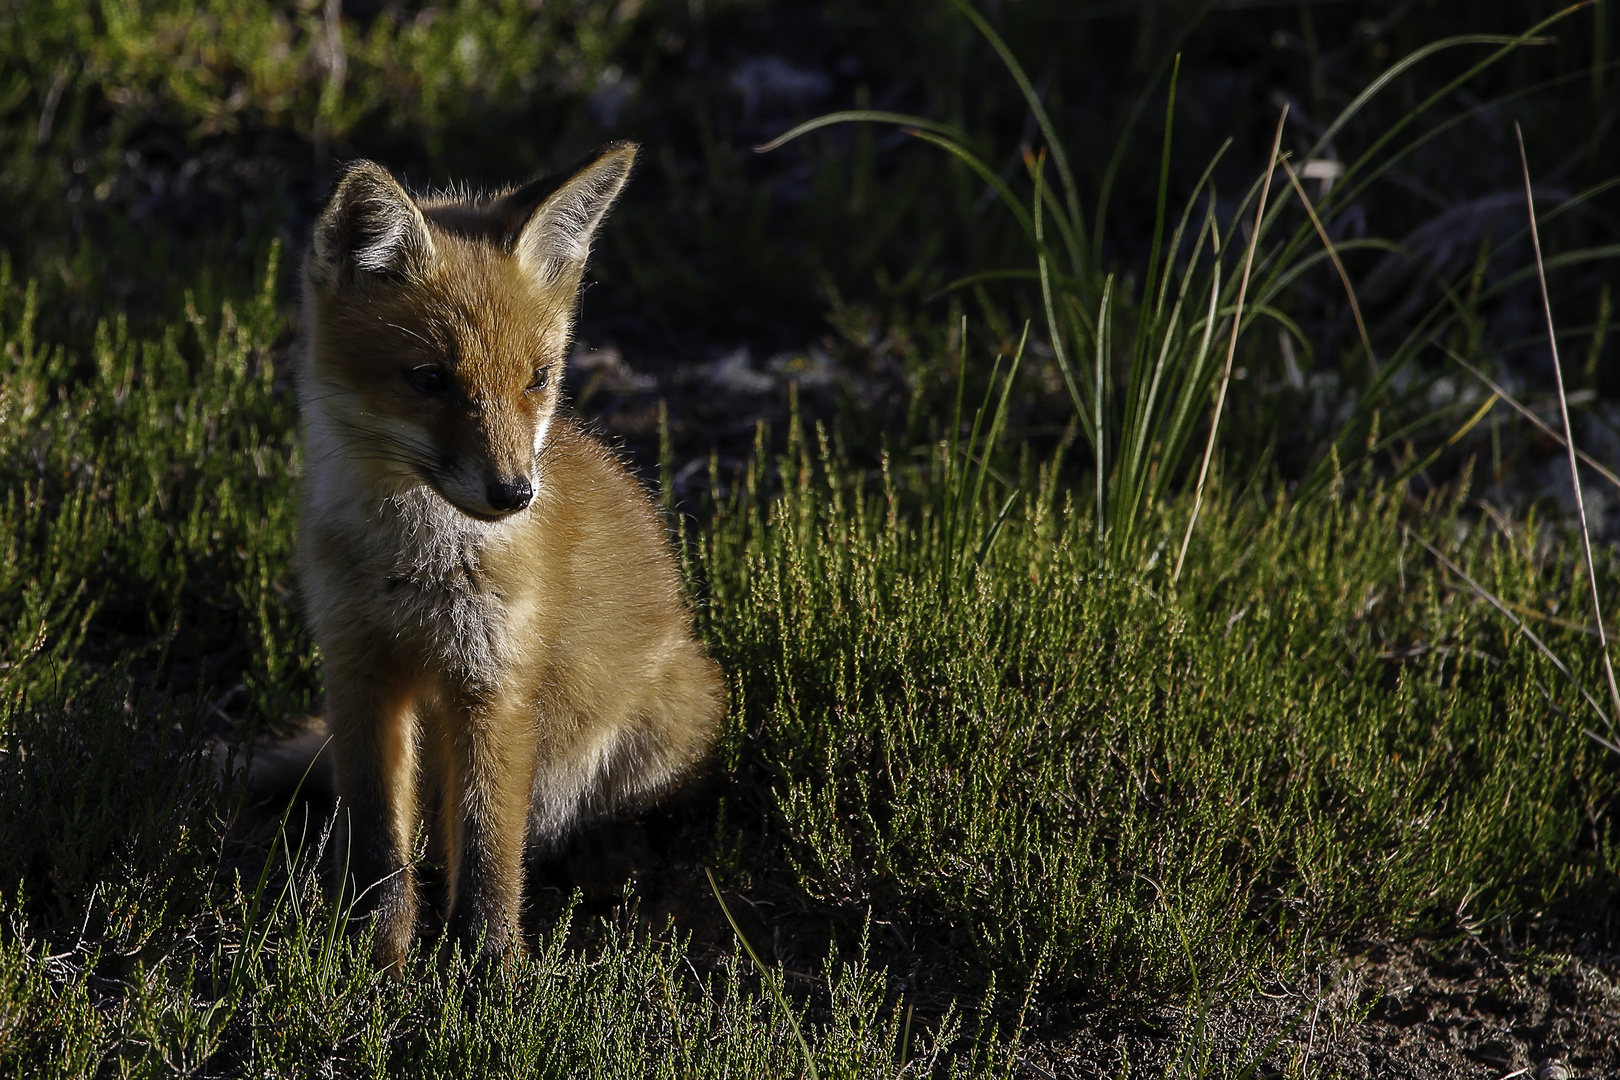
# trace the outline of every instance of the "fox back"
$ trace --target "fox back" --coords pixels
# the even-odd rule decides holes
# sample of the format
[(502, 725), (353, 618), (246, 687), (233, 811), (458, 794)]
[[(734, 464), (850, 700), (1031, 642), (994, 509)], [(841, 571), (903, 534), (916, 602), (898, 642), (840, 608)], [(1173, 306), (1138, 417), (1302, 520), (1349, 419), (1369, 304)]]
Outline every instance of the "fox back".
[(326, 714), (356, 893), (379, 922), (378, 961), (398, 965), (418, 925), (415, 836), (424, 828), (447, 885), (441, 906), (449, 928), (466, 946), (499, 953), (514, 944), (524, 855), (556, 845), (584, 820), (653, 798), (697, 769), (712, 745), (724, 704), (719, 672), (695, 637), (663, 525), (645, 492), (608, 450), (559, 410), (561, 381), (591, 238), (628, 176), (636, 148), (619, 143), (564, 178), (544, 180), (481, 200), (415, 199), (379, 166), (360, 161), (346, 171), (318, 223), (305, 272), (306, 347), (299, 376), (305, 458), (298, 558), (307, 611), (325, 663)]

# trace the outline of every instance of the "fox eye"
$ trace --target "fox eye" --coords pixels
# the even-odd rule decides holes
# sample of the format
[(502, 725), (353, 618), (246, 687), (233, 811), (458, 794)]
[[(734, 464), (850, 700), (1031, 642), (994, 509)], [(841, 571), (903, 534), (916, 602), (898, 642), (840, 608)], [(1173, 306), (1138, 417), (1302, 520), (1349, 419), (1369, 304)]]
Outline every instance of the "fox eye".
[(424, 364), (406, 371), (406, 379), (421, 392), (428, 394), (437, 394), (445, 388), (446, 375), (442, 366), (435, 364)]
[(531, 392), (542, 390), (549, 384), (549, 367), (541, 367), (536, 370), (530, 383), (526, 389)]

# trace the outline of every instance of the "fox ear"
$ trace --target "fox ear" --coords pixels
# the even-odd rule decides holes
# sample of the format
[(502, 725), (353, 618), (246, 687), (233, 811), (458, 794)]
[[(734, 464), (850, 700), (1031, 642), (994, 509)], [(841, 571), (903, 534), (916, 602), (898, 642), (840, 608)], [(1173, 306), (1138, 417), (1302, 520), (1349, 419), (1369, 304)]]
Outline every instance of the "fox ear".
[(359, 160), (348, 165), (316, 226), (310, 263), (311, 273), (320, 284), (333, 287), (353, 281), (357, 272), (392, 278), (412, 278), (425, 272), (434, 260), (434, 246), (423, 215), (412, 198), (386, 170), (371, 161)]
[(625, 184), (638, 150), (634, 143), (616, 143), (560, 181), (554, 178), (538, 180), (505, 196), (497, 210), (510, 224), (508, 246), (525, 270), (547, 284), (582, 272), (595, 230)]

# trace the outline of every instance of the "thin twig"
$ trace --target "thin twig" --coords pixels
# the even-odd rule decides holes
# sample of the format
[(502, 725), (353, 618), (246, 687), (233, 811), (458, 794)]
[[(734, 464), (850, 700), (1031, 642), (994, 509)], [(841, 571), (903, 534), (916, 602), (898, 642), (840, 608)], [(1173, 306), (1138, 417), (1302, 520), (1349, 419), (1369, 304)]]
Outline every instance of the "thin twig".
[[(1441, 345), (1443, 351), (1491, 389), (1494, 393), (1562, 447), (1569, 446), (1565, 438), (1542, 420), (1529, 408), (1517, 400), (1501, 386), (1450, 348)], [(1619, 490), (1620, 477), (1584, 451), (1576, 449), (1576, 456)]]
[(1620, 754), (1620, 746), (1596, 733), (1586, 728), (1582, 728), (1583, 733), (1605, 748), (1616, 754)]
[(1195, 489), (1194, 504), (1172, 576), (1172, 582), (1178, 581), (1201, 505), (1201, 501), (1231, 374), (1247, 290), (1258, 245), (1272, 178), (1275, 171), (1288, 110), (1285, 103), (1278, 122), (1246, 257), (1232, 324), (1232, 330), (1208, 438)]
[(1609, 654), (1604, 626), (1596, 572), (1564, 385), (1540, 244), (1527, 158), (1520, 128), (1516, 121), (1515, 128), (1521, 158), (1532, 242), (1543, 301), (1569, 467), (1578, 515), (1583, 551), (1587, 569), (1605, 676), (1610, 694), (1611, 707), (1620, 714), (1620, 691)]
[(1369, 367), (1374, 375), (1378, 374), (1379, 367), (1352, 283), (1338, 254), (1312, 204), (1289, 163), (1284, 159), (1281, 164), (1309, 217), (1342, 281), (1368, 359)]
[(1598, 632), (1594, 625), (1579, 623), (1541, 612), (1516, 602), (1503, 601), (1511, 608), (1522, 615), (1564, 629), (1590, 636), (1597, 636)]
[(1620, 740), (1620, 733), (1616, 733), (1613, 723), (1595, 699), (1581, 684), (1570, 670), (1545, 643), (1518, 618), (1502, 601), (1487, 590), (1427, 541), (1407, 527), (1403, 526), (1405, 534), (1415, 540), (1449, 571), (1463, 580), (1475, 593), (1494, 607), (1542, 653), (1582, 696), (1616, 738)]

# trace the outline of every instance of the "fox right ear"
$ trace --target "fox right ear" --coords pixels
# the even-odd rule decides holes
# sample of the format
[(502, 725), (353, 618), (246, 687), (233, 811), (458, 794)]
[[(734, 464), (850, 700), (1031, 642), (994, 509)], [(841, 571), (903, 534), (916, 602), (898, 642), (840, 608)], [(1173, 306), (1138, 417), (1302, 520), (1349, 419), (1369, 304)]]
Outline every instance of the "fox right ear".
[(576, 284), (587, 260), (593, 234), (627, 181), (638, 150), (634, 143), (616, 142), (566, 176), (542, 179), (508, 194), (495, 206), (496, 219), (511, 230), (507, 244), (521, 266), (538, 279), (548, 283), (571, 279)]
[(331, 288), (354, 281), (357, 272), (391, 278), (410, 278), (422, 275), (431, 265), (436, 251), (423, 214), (403, 187), (382, 167), (370, 161), (358, 160), (347, 166), (316, 226), (309, 270), (317, 283)]

